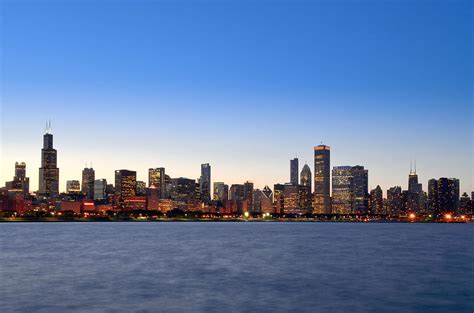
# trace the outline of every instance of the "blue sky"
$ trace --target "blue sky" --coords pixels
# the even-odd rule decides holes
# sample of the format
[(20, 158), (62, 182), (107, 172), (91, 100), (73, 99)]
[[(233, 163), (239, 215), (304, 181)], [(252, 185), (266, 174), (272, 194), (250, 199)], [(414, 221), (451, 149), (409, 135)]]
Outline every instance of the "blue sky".
[(1, 182), (12, 178), (14, 161), (25, 161), (33, 189), (37, 187), (42, 135), (45, 121), (51, 118), (60, 171), (60, 189), (65, 189), (66, 179), (79, 179), (85, 162), (92, 162), (97, 176), (112, 181), (115, 168), (137, 169), (140, 180), (146, 180), (146, 168), (164, 166), (172, 177), (198, 177), (201, 163), (209, 162), (212, 167), (212, 180), (238, 184), (250, 179), (259, 187), (289, 180), (289, 159), (298, 155), (301, 166), (307, 161), (312, 169), (313, 146), (322, 142), (332, 147), (332, 166), (361, 164), (369, 168), (369, 185), (374, 188), (378, 183), (385, 189), (396, 184), (406, 188), (410, 161), (417, 160), (419, 174), (425, 189), (428, 178), (445, 176), (460, 178), (462, 191), (473, 190), (473, 7), (470, 1), (108, 1), (20, 1), (2, 0), (1, 5)]

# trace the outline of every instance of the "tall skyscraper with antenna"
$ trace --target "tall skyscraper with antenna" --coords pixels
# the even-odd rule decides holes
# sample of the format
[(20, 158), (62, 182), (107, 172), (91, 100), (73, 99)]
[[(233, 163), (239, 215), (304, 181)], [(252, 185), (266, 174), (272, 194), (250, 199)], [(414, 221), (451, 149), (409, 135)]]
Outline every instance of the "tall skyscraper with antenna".
[(41, 166), (39, 170), (39, 190), (38, 192), (40, 196), (51, 197), (56, 197), (59, 193), (59, 170), (57, 167), (57, 151), (53, 147), (53, 136), (51, 130), (51, 123), (50, 121), (46, 123), (45, 133), (43, 139), (43, 147), (41, 151)]

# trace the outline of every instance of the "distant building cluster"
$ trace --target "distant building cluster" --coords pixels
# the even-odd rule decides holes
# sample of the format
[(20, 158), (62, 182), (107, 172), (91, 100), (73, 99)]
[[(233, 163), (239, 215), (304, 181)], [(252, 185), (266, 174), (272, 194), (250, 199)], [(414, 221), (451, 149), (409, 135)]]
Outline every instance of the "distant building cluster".
[(429, 179), (426, 193), (423, 189), (415, 169), (409, 172), (407, 189), (403, 190), (401, 186), (395, 186), (387, 189), (385, 199), (380, 185), (369, 191), (369, 171), (360, 165), (348, 166), (330, 166), (330, 147), (322, 144), (314, 147), (314, 176), (308, 164), (304, 164), (300, 173), (298, 157), (290, 160), (290, 181), (286, 183), (279, 183), (259, 189), (250, 181), (239, 184), (228, 185), (223, 182), (211, 182), (211, 165), (207, 163), (201, 165), (201, 176), (196, 179), (180, 177), (174, 178), (167, 174), (164, 167), (149, 168), (148, 173), (148, 182), (138, 181), (136, 171), (125, 169), (116, 169), (114, 182), (110, 183), (105, 179), (97, 179), (91, 164), (83, 169), (81, 179), (66, 181), (66, 193), (59, 193), (59, 169), (57, 165), (57, 152), (53, 147), (53, 136), (48, 124), (43, 139), (43, 147), (41, 151), (41, 166), (39, 170), (39, 189), (35, 192), (31, 192), (24, 162), (15, 162), (15, 174), (12, 181), (6, 182), (5, 187), (0, 189), (0, 210), (4, 213), (11, 213), (23, 215), (47, 213), (70, 214), (102, 214), (134, 212), (149, 212), (163, 215), (175, 212), (196, 212), (234, 216), (336, 216), (377, 216), (384, 218), (407, 216), (426, 216), (437, 218), (448, 214), (452, 216), (472, 216), (474, 208), (474, 191), (470, 196), (465, 193), (460, 196), (460, 184), (457, 178), (449, 178)]

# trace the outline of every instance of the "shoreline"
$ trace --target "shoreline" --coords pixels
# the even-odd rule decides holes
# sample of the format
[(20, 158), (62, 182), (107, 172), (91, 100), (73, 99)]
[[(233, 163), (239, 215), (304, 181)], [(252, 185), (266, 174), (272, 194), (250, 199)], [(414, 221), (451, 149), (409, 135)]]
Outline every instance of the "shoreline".
[(87, 218), (35, 218), (30, 219), (20, 218), (0, 218), (0, 223), (95, 223), (117, 223), (121, 222), (136, 223), (162, 223), (185, 222), (202, 222), (227, 223), (231, 222), (270, 223), (407, 223), (430, 224), (466, 224), (471, 222), (469, 221), (442, 221), (406, 220), (374, 220), (370, 221), (356, 220), (327, 220), (305, 219), (287, 219), (283, 218), (275, 219), (266, 219), (252, 218), (248, 219), (244, 218), (222, 219), (200, 218), (175, 218), (153, 219), (140, 219), (136, 218), (130, 219), (113, 219), (99, 218), (95, 219)]

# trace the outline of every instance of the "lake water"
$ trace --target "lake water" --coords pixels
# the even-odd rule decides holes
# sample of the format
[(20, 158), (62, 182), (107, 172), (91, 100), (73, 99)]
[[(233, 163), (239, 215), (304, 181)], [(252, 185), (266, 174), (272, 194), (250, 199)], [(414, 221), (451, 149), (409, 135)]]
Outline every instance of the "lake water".
[(128, 223), (0, 223), (0, 312), (312, 312), (474, 312), (474, 250), (473, 246), (474, 224), (330, 223), (230, 223), (202, 222)]

